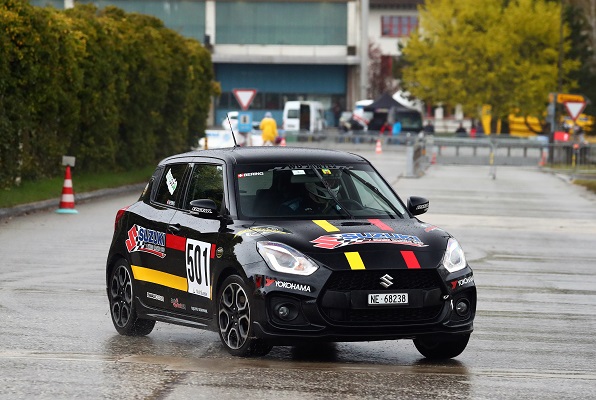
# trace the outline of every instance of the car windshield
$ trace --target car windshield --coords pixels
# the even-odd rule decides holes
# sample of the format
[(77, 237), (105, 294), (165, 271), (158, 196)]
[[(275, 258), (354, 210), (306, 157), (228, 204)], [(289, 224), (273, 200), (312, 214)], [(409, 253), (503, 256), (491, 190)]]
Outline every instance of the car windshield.
[(406, 213), (403, 204), (386, 183), (369, 164), (334, 165), (289, 165), (281, 164), (255, 165), (237, 165), (236, 175), (237, 179), (237, 199), (239, 214), (246, 219), (274, 218), (309, 219), (323, 218), (328, 219), (377, 218), (403, 218)]

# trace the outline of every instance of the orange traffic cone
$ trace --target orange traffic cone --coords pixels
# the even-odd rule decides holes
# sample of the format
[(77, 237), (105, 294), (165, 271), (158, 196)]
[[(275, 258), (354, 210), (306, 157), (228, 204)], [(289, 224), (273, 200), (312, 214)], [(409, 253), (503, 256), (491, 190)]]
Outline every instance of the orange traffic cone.
[(286, 141), (285, 137), (282, 137), (280, 142), (280, 146), (282, 147), (286, 147)]
[(377, 153), (375, 154), (381, 154), (382, 152), (381, 139), (377, 139), (375, 152)]
[(68, 164), (66, 168), (65, 176), (59, 208), (56, 212), (59, 213), (75, 214), (79, 212), (75, 208), (74, 194), (71, 175), (70, 167)]
[(543, 150), (541, 154), (541, 158), (539, 162), (539, 166), (545, 166), (546, 162), (546, 152)]

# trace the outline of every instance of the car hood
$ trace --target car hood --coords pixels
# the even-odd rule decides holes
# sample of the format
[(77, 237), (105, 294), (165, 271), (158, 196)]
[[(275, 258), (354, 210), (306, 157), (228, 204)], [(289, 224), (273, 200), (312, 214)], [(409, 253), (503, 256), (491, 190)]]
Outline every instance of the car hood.
[(324, 220), (302, 221), (272, 221), (265, 223), (252, 225), (242, 232), (253, 239), (259, 241), (263, 240), (281, 242), (286, 244), (307, 255), (320, 263), (333, 270), (367, 269), (436, 268), (441, 262), (450, 235), (438, 227), (423, 223), (416, 219), (394, 220)]

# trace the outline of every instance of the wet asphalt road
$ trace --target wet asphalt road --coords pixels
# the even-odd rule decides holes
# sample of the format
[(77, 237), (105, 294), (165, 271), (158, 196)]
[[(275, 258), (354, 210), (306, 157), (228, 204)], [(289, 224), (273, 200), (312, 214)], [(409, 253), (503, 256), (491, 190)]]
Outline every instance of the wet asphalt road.
[(406, 167), (403, 152), (364, 153), (395, 187), (403, 199), (415, 194), (429, 198), (432, 206), (422, 219), (454, 234), (462, 244), (475, 273), (479, 301), (474, 333), (465, 352), (454, 360), (439, 363), (424, 361), (409, 340), (277, 348), (261, 359), (231, 358), (222, 348), (216, 333), (159, 323), (149, 337), (133, 338), (118, 336), (111, 323), (104, 286), (104, 266), (116, 211), (139, 197), (135, 193), (77, 204), (78, 215), (58, 215), (51, 210), (0, 222), (0, 399), (124, 398), (131, 399), (393, 399), (564, 399), (595, 398), (596, 384), (596, 196), (553, 175), (531, 167), (499, 167), (496, 180), (490, 179), (488, 167), (432, 165), (421, 179), (400, 178)]

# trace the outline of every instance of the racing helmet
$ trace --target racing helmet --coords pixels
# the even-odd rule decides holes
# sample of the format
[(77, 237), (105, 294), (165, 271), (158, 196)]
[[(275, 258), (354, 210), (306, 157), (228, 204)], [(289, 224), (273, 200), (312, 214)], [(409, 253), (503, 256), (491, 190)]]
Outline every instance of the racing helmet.
[(326, 181), (329, 185), (329, 189), (325, 186), (323, 182), (309, 182), (305, 184), (305, 187), (308, 192), (313, 195), (314, 199), (320, 202), (330, 200), (337, 196), (340, 188), (338, 179), (331, 179)]

